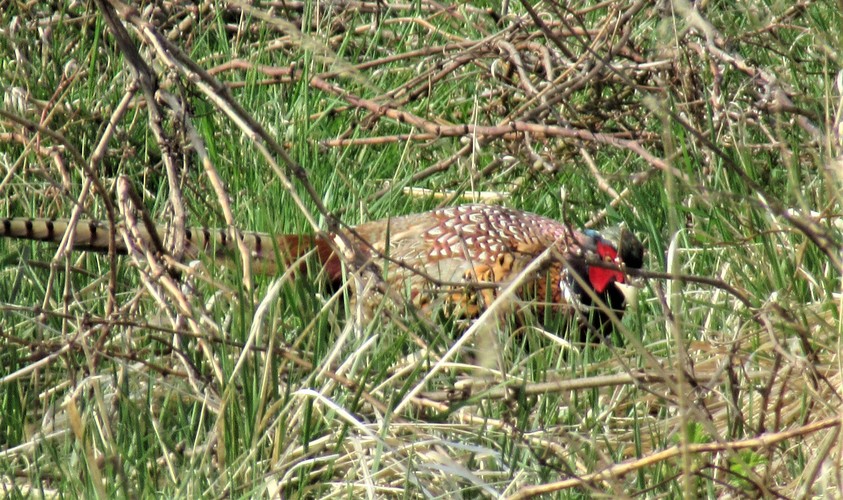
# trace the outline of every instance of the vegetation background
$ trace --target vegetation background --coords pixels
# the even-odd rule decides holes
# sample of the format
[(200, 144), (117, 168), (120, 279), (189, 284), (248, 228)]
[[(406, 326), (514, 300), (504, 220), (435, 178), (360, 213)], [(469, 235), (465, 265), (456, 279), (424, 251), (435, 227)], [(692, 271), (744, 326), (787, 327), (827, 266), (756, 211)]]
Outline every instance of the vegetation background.
[(160, 256), (139, 254), (121, 257), (71, 253), (28, 242), (0, 241), (0, 491), (9, 496), (452, 497), (559, 495), (843, 497), (841, 414), (841, 233), (843, 5), (830, 1), (666, 1), (621, 0), (464, 2), (339, 0), (322, 2), (160, 1), (131, 8), (117, 0), (30, 2), (0, 1), (0, 216), (87, 217), (117, 223), (145, 216), (157, 222), (277, 232), (308, 232), (475, 199), (521, 208), (589, 227), (625, 222), (648, 246), (644, 286), (620, 330), (622, 347), (573, 345), (564, 334), (528, 324), (501, 332), (498, 370), (471, 367), (470, 342), (449, 352), (463, 331), (456, 324), (423, 322), (408, 311), (367, 324), (316, 279), (253, 276), (240, 265), (191, 264), (177, 281), (161, 269)]

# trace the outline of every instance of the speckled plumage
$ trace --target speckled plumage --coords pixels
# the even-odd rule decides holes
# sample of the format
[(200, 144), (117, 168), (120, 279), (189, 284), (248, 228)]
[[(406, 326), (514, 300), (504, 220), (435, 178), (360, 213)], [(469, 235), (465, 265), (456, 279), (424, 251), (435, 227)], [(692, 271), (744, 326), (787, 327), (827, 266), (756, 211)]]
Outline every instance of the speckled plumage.
[[(354, 232), (375, 250), (369, 254), (381, 253), (410, 267), (423, 270), (427, 274), (445, 282), (461, 282), (466, 272), (478, 266), (495, 264), (503, 253), (514, 257), (512, 269), (517, 272), (548, 247), (554, 245), (564, 254), (584, 256), (590, 253), (596, 254), (596, 246), (592, 238), (552, 219), (508, 208), (486, 205), (464, 205), (459, 207), (437, 209), (429, 212), (391, 218), (363, 224), (354, 228)], [(396, 269), (394, 280), (413, 278), (412, 269)]]
[[(554, 311), (562, 313), (587, 310), (594, 302), (573, 274), (578, 274), (604, 302), (610, 303), (620, 317), (625, 306), (623, 296), (616, 284), (625, 282), (625, 275), (619, 271), (590, 266), (588, 262), (598, 261), (638, 268), (642, 265), (643, 247), (630, 232), (621, 233), (623, 245), (619, 253), (617, 244), (592, 231), (578, 231), (565, 223), (527, 212), (498, 206), (473, 204), (441, 209), (366, 223), (354, 228), (354, 236), (367, 243), (359, 246), (374, 261), (379, 263), (388, 284), (399, 290), (409, 290), (417, 305), (427, 308), (435, 308), (439, 298), (462, 304), (466, 316), (478, 315), (496, 295), (485, 288), (470, 292), (472, 282), (491, 282), (504, 286), (546, 249), (553, 245), (559, 258), (553, 259), (540, 271), (525, 279), (519, 298), (536, 301), (540, 309), (549, 304)], [(465, 287), (455, 293), (443, 293), (442, 288), (430, 282), (427, 277), (446, 283), (465, 283)], [(609, 324), (609, 318), (598, 311), (591, 323), (600, 332)], [(458, 296), (469, 290), (470, 299)], [(390, 261), (400, 261), (404, 266), (393, 265)]]

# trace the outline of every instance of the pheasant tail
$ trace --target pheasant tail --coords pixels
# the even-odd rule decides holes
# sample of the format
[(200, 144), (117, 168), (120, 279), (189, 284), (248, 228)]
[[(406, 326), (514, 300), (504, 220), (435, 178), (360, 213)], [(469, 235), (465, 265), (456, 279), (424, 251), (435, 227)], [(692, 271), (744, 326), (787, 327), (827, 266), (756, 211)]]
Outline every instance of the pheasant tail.
[[(240, 235), (254, 262), (257, 270), (267, 274), (275, 273), (279, 268), (288, 266), (309, 252), (314, 251), (330, 280), (334, 282), (341, 278), (341, 263), (328, 241), (318, 236), (304, 235), (272, 235), (248, 232)], [(70, 225), (68, 220), (8, 218), (0, 221), (0, 237), (5, 237), (55, 243), (60, 243), (68, 232)], [(194, 259), (204, 255), (223, 260), (234, 257), (235, 246), (227, 231), (202, 228), (188, 228), (185, 234), (185, 258)], [(72, 249), (81, 251), (108, 252), (111, 237), (109, 225), (94, 221), (81, 220), (73, 225)], [(140, 237), (146, 245), (150, 245), (166, 233), (166, 228), (158, 227), (154, 236), (144, 228), (139, 227)], [(129, 253), (125, 241), (118, 233), (114, 239), (115, 251), (119, 254)]]

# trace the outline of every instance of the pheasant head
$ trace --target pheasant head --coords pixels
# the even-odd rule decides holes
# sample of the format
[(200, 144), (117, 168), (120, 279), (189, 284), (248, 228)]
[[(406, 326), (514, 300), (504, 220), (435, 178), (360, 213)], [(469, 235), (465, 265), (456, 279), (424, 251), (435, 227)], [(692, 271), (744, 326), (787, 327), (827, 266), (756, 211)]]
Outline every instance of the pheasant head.
[[(605, 229), (600, 233), (593, 230), (584, 230), (584, 234), (592, 239), (593, 251), (601, 262), (633, 269), (638, 269), (642, 267), (643, 261), (644, 248), (642, 244), (632, 232), (623, 227), (610, 227)], [(612, 282), (621, 283), (626, 283), (626, 276), (621, 270), (593, 265), (588, 265), (588, 281), (597, 294), (602, 294)]]
[(612, 316), (607, 309), (611, 309), (614, 316), (620, 319), (627, 305), (627, 286), (629, 281), (624, 270), (641, 268), (643, 264), (644, 246), (632, 232), (623, 227), (608, 227), (600, 232), (588, 229), (581, 232), (577, 247), (573, 251), (569, 251), (565, 266), (560, 270), (558, 282), (561, 300), (579, 312), (581, 318), (589, 321), (580, 321), (583, 340), (597, 337), (607, 342), (614, 327)]

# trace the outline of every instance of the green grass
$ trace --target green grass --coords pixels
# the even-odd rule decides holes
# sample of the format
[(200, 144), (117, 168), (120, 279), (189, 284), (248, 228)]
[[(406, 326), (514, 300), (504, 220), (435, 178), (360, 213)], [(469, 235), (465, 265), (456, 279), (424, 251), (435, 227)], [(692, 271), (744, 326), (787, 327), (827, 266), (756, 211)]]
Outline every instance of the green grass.
[[(136, 90), (97, 164), (89, 163), (118, 105), (137, 80), (104, 15), (95, 5), (5, 5), (1, 10), (0, 216), (68, 217), (79, 201), (88, 217), (104, 219), (121, 175), (128, 179), (154, 220), (173, 218), (173, 196), (163, 158), (169, 150), (190, 225), (224, 227), (225, 210), (196, 149), (201, 145), (224, 184), (236, 224), (243, 229), (281, 233), (311, 232), (305, 212), (327, 229), (319, 204), (348, 224), (458, 203), (460, 193), (501, 192), (503, 204), (586, 225), (628, 224), (648, 246), (646, 269), (714, 280), (649, 277), (623, 322), (624, 347), (569, 346), (565, 327), (546, 332), (534, 323), (500, 329), (495, 370), (478, 369), (471, 342), (444, 365), (439, 362), (465, 329), (447, 321), (430, 322), (398, 307), (369, 323), (318, 279), (257, 277), (249, 290), (238, 265), (211, 264), (164, 287), (145, 262), (118, 257), (114, 282), (108, 257), (78, 253), (54, 259), (55, 247), (0, 240), (0, 479), (7, 495), (125, 496), (448, 497), (504, 496), (634, 463), (625, 474), (550, 488), (560, 498), (637, 493), (648, 496), (827, 495), (840, 491), (839, 420), (811, 429), (840, 414), (840, 282), (840, 128), (841, 13), (830, 3), (790, 4), (753, 1), (739, 5), (709, 1), (698, 18), (645, 5), (635, 12), (624, 2), (531, 3), (540, 24), (517, 2), (498, 23), (500, 3), (468, 4), (355, 4), (268, 10), (169, 3), (122, 23), (152, 75), (163, 138), (156, 137), (143, 91)], [(209, 70), (240, 60), (248, 64), (214, 72), (243, 110), (305, 171), (318, 201), (277, 151), (243, 129), (196, 79), (175, 67), (138, 31), (147, 23), (200, 67)], [(438, 125), (498, 126), (514, 122), (614, 136), (631, 144), (542, 133), (426, 136), (423, 127), (348, 101), (348, 94)], [(426, 188), (446, 195), (444, 199), (407, 194), (404, 188)], [(87, 167), (105, 191), (84, 193)], [(270, 164), (270, 157), (293, 182), (290, 190)], [(325, 93), (313, 76), (343, 90)], [(409, 396), (422, 382), (427, 399)], [(296, 69), (283, 78), (264, 70)]]

